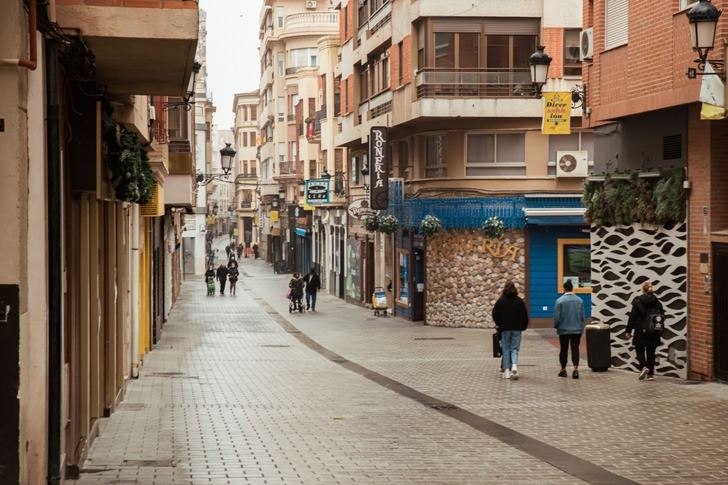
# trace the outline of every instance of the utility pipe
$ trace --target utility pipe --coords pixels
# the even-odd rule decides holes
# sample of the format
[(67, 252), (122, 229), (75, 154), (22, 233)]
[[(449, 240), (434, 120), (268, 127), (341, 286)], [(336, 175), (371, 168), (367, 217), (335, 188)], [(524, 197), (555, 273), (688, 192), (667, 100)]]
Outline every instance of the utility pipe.
[(30, 3), (28, 19), (29, 24), (28, 29), (30, 53), (30, 59), (26, 59), (0, 58), (0, 65), (8, 65), (24, 67), (30, 70), (35, 70), (37, 67), (37, 0), (30, 0)]

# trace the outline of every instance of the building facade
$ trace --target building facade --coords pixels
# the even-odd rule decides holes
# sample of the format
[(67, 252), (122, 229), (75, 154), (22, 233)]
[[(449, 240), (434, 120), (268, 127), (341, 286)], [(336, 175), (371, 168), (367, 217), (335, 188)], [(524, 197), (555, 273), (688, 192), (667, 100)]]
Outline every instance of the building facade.
[(258, 162), (257, 157), (258, 137), (258, 118), (259, 96), (257, 90), (252, 92), (235, 94), (233, 104), (233, 111), (235, 115), (234, 138), (234, 145), (236, 152), (236, 157), (233, 168), (233, 172), (235, 183), (235, 193), (234, 206), (236, 214), (237, 244), (243, 244), (246, 257), (250, 255), (253, 246), (260, 247), (260, 224), (258, 190)]

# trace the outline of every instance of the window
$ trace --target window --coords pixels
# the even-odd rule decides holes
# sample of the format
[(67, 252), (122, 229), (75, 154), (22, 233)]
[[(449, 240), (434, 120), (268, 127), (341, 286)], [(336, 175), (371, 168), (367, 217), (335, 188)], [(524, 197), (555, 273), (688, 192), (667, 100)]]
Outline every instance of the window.
[(409, 306), (410, 286), (410, 255), (409, 251), (403, 250), (398, 251), (397, 292), (396, 298), (398, 302), (405, 306)]
[(580, 30), (574, 29), (568, 29), (564, 31), (564, 76), (581, 76), (580, 45)]
[(457, 64), (459, 68), (478, 68), (479, 64), (480, 48), (479, 49), (480, 33), (458, 33), (458, 55)]
[(250, 105), (250, 120), (253, 121), (257, 121), (257, 106), (255, 105)]
[(277, 6), (276, 9), (277, 23), (277, 27), (279, 28), (283, 28), (284, 26), (284, 15), (285, 11), (283, 6)]
[(256, 175), (256, 162), (255, 160), (251, 160), (249, 163), (249, 174), (252, 175)]
[(447, 135), (443, 134), (436, 135), (429, 135), (424, 137), (423, 147), (425, 163), (425, 178), (447, 177)]
[(526, 160), (525, 153), (525, 134), (521, 133), (477, 134), (466, 134), (466, 176), (496, 176), (503, 175), (516, 176), (525, 175)]
[(397, 85), (400, 86), (403, 84), (403, 78), (404, 64), (403, 60), (404, 56), (403, 47), (403, 42), (399, 42), (397, 46), (398, 52), (398, 66), (397, 64), (398, 74)]
[(248, 147), (248, 137), (246, 132), (243, 132), (242, 135), (242, 146), (244, 147)]
[(285, 120), (285, 98), (283, 97), (278, 97), (278, 121), (280, 122)]
[(285, 159), (286, 151), (286, 147), (285, 143), (279, 141), (278, 145), (278, 149), (279, 161), (284, 163)]
[(285, 54), (281, 53), (277, 53), (277, 75), (282, 78), (285, 74)]
[(313, 67), (317, 67), (317, 48), (302, 48), (298, 49), (291, 49), (289, 53), (289, 67), (292, 68)]
[(588, 152), (587, 160), (594, 160), (594, 134), (591, 132), (579, 132), (568, 135), (555, 135), (549, 136), (549, 163), (555, 164), (557, 158), (556, 153), (559, 151), (571, 151), (582, 150)]
[(309, 160), (309, 179), (315, 179), (317, 171), (316, 162), (315, 160)]
[(294, 160), (298, 159), (297, 144), (295, 141), (289, 143), (289, 149), (290, 153), (289, 160)]
[(256, 132), (250, 132), (249, 137), (250, 142), (250, 146), (253, 147), (257, 146), (258, 143), (256, 139)]
[(605, 5), (605, 49), (609, 49), (627, 44), (628, 40), (628, 0), (606, 0)]
[(575, 293), (591, 293), (591, 258), (590, 239), (558, 239), (558, 277), (557, 284), (559, 293), (564, 293), (563, 286), (564, 282), (568, 280), (572, 282)]
[(349, 9), (348, 5), (344, 7), (343, 14), (343, 18), (340, 18), (340, 21), (343, 25), (343, 31), (344, 37), (342, 40), (343, 43), (347, 39), (349, 34), (348, 29), (348, 9)]
[(351, 160), (351, 186), (355, 186), (360, 184), (361, 155), (352, 155)]
[(435, 44), (435, 68), (453, 68), (455, 64), (455, 53), (454, 49), (455, 39), (455, 34), (448, 32), (437, 32), (434, 34)]

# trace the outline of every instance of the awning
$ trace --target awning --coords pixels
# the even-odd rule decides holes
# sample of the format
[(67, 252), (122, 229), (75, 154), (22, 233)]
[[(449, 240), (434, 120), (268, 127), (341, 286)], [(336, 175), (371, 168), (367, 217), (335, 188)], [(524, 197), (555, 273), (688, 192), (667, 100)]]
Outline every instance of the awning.
[(526, 223), (529, 225), (546, 225), (550, 226), (559, 225), (588, 225), (584, 217), (585, 212), (585, 208), (524, 208), (523, 210), (526, 217)]
[(307, 229), (297, 228), (295, 229), (295, 233), (297, 236), (306, 237), (307, 235)]

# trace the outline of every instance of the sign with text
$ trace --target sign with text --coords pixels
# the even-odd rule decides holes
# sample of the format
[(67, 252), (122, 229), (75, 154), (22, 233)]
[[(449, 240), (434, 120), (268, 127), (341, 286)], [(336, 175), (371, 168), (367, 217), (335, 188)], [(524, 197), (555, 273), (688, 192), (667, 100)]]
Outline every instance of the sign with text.
[(388, 144), (388, 129), (385, 127), (372, 127), (370, 131), (369, 144), (369, 158), (371, 166), (370, 171), (371, 177), (370, 188), (370, 208), (374, 210), (382, 210), (388, 208), (389, 185), (388, 182), (389, 169)]
[(571, 134), (570, 126), (571, 116), (571, 92), (543, 92), (544, 104), (544, 109), (542, 129), (542, 133), (548, 135), (567, 135)]
[(306, 205), (312, 206), (317, 205), (328, 204), (330, 201), (329, 197), (330, 191), (329, 192), (330, 179), (311, 179), (305, 181)]
[(377, 211), (371, 209), (368, 199), (357, 199), (352, 202), (348, 207), (348, 212), (351, 217), (360, 220), (364, 219), (367, 217), (377, 215)]

